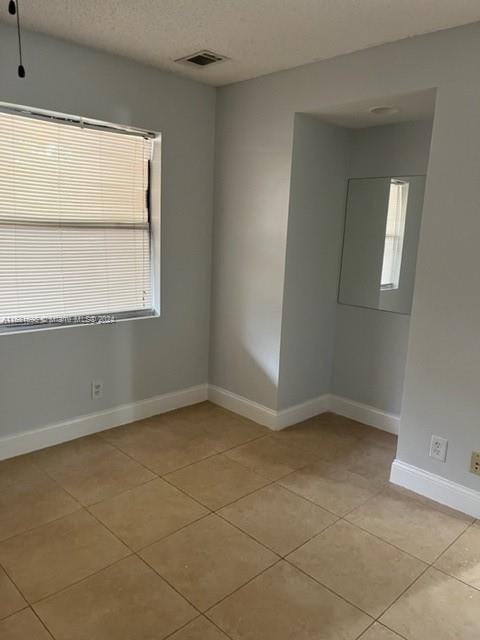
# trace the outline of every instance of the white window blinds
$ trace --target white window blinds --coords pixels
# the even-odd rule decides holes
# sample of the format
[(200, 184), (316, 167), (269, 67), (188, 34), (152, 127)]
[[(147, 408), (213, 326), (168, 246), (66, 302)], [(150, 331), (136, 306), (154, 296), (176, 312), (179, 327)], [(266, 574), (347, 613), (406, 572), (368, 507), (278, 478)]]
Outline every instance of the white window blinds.
[(33, 322), (60, 322), (64, 319), (147, 310), (152, 308), (150, 229), (148, 205), (149, 162), (152, 152), (152, 140), (140, 135), (65, 124), (56, 120), (44, 120), (0, 111), (0, 324), (27, 324)]

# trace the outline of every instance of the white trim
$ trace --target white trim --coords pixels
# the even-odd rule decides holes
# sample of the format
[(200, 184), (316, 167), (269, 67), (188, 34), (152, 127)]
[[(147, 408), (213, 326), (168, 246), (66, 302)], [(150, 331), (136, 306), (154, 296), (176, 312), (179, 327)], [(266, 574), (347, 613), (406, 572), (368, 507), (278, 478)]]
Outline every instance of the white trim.
[(69, 420), (30, 431), (8, 436), (0, 437), (0, 460), (31, 452), (40, 449), (141, 419), (207, 400), (208, 394), (208, 384), (203, 384), (192, 387), (164, 394), (136, 402), (122, 405), (98, 412), (77, 417)]
[(272, 409), (241, 396), (223, 388), (218, 387), (214, 385), (209, 385), (208, 390), (208, 399), (214, 403), (224, 408), (250, 419), (271, 429), (277, 429), (276, 425), (278, 412)]
[(323, 395), (277, 412), (277, 416), (276, 429), (279, 430), (310, 418), (314, 416), (330, 410), (330, 397), (327, 393)]
[(454, 482), (450, 481), (443, 477), (429, 472), (396, 459), (392, 464), (390, 480), (393, 483), (413, 491), (430, 499), (476, 518), (480, 518), (480, 492), (474, 490)]
[(17, 434), (0, 437), (0, 460), (27, 453), (101, 431), (209, 399), (216, 404), (274, 430), (282, 429), (329, 410), (391, 432), (398, 433), (398, 417), (368, 406), (336, 396), (325, 394), (289, 408), (278, 411), (222, 388), (212, 385), (203, 384), (136, 402), (122, 405), (106, 410), (73, 418), (66, 421)]
[(210, 384), (208, 395), (209, 400), (227, 409), (257, 422), (274, 430), (279, 430), (326, 411), (329, 409), (329, 396), (326, 394), (280, 411), (275, 410), (227, 390)]
[(377, 408), (335, 395), (330, 395), (329, 407), (330, 411), (391, 433), (398, 435), (399, 431), (400, 416), (385, 412)]
[(377, 408), (334, 395), (325, 394), (286, 409), (278, 411), (222, 388), (213, 385), (209, 385), (208, 399), (225, 408), (257, 422), (274, 430), (279, 430), (324, 412), (331, 411), (338, 414), (398, 435), (400, 416), (387, 413)]

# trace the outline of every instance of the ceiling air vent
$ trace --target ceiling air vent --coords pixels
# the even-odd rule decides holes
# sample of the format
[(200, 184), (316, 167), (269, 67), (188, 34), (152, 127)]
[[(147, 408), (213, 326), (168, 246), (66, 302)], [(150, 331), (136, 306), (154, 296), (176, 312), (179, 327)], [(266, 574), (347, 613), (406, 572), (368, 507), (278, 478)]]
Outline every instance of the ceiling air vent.
[(228, 59), (225, 57), (207, 50), (203, 50), (175, 60), (175, 62), (186, 64), (193, 66), (200, 67), (205, 67)]

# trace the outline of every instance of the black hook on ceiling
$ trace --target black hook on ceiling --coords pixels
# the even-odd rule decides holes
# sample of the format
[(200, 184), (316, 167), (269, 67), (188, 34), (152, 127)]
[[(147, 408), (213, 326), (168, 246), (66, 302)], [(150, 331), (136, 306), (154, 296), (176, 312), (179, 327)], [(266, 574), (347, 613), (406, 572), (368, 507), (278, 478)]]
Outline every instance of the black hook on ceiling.
[(10, 15), (16, 15), (17, 28), (18, 44), (19, 56), (18, 75), (20, 78), (24, 78), (26, 74), (24, 65), (23, 64), (22, 54), (21, 31), (20, 23), (19, 6), (19, 0), (9, 0), (8, 11)]

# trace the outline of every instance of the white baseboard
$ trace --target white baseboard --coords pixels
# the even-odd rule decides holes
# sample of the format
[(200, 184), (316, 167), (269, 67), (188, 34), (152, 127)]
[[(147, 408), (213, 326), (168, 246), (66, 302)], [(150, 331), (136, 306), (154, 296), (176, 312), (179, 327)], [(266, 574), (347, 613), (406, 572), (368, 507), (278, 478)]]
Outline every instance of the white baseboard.
[(448, 480), (440, 476), (418, 468), (396, 459), (392, 464), (390, 481), (423, 496), (476, 518), (480, 518), (480, 492)]
[(324, 412), (330, 411), (391, 433), (398, 434), (399, 428), (399, 416), (385, 412), (377, 408), (334, 395), (325, 394), (289, 408), (278, 411), (222, 388), (210, 384), (208, 395), (209, 399), (216, 404), (268, 427), (273, 430), (279, 430)]
[(342, 416), (350, 418), (385, 431), (398, 435), (399, 429), (400, 416), (388, 413), (369, 405), (364, 404), (335, 395), (329, 395), (329, 410)]
[(327, 393), (320, 396), (277, 412), (276, 429), (279, 430), (330, 410), (330, 397)]
[(209, 385), (208, 390), (208, 399), (214, 403), (222, 407), (270, 428), (271, 429), (276, 429), (277, 412), (274, 410), (225, 389), (213, 385)]
[(250, 419), (273, 430), (279, 430), (328, 410), (329, 397), (327, 394), (288, 408), (283, 410), (277, 411), (222, 388), (210, 384), (208, 395), (209, 399), (216, 404)]
[(138, 420), (209, 399), (214, 403), (268, 427), (273, 430), (279, 430), (329, 410), (394, 433), (398, 433), (398, 417), (387, 414), (377, 409), (342, 398), (326, 394), (280, 411), (275, 410), (217, 386), (204, 384), (98, 412), (77, 417), (55, 424), (22, 433), (0, 437), (0, 460), (23, 454)]
[(208, 384), (203, 384), (132, 403), (122, 405), (102, 411), (77, 417), (69, 420), (30, 431), (4, 437), (0, 437), (0, 460), (5, 459), (64, 442), (134, 421), (207, 400), (208, 394)]

